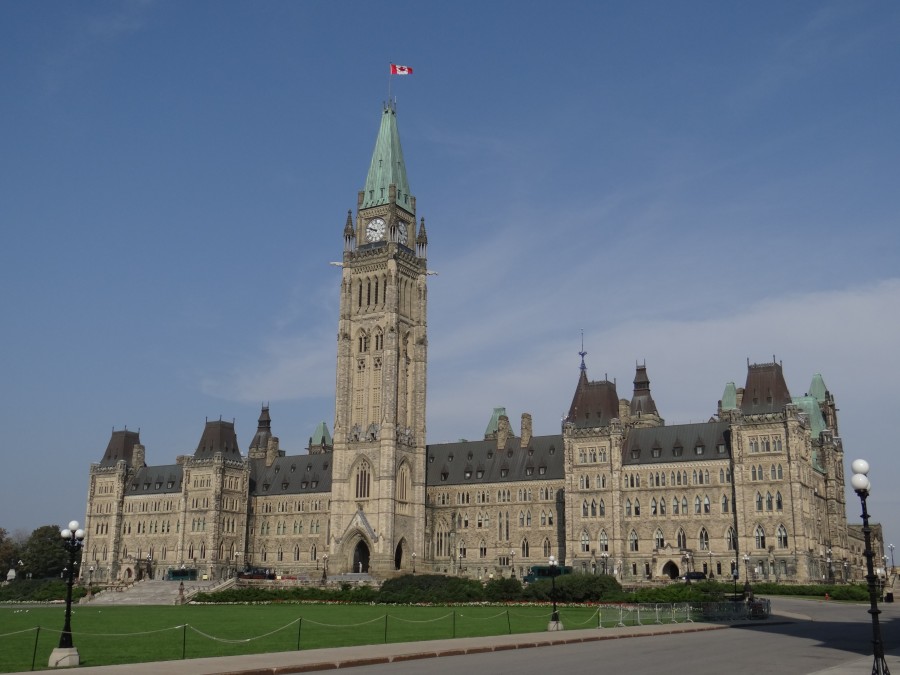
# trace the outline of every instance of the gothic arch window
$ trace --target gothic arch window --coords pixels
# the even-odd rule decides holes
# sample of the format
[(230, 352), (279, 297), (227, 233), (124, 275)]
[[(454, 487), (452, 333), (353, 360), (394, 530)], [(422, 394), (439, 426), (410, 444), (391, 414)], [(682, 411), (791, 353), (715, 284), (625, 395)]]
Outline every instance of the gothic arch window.
[(657, 549), (661, 549), (665, 547), (665, 540), (662, 531), (659, 529), (657, 529), (654, 536), (655, 546)]
[(688, 513), (688, 502), (686, 496), (682, 496), (682, 511), (683, 515), (687, 515)]
[(703, 512), (708, 515), (711, 511), (711, 503), (709, 498), (708, 495), (705, 495), (703, 501)]
[(757, 511), (762, 511), (763, 509), (763, 498), (760, 492), (757, 492), (755, 502)]
[(293, 561), (298, 562), (300, 559), (300, 549), (298, 544), (295, 544), (293, 548)]
[[(781, 464), (780, 463), (777, 467), (777, 479), (782, 481), (783, 477), (783, 469)], [(780, 441), (778, 441), (778, 442), (780, 446)]]
[(639, 551), (639, 541), (638, 536), (635, 530), (631, 530), (629, 537), (629, 550), (633, 552)]
[(371, 471), (370, 466), (367, 460), (364, 459), (357, 464), (355, 471), (355, 493), (356, 499), (368, 499), (370, 495), (371, 479)]
[(526, 511), (526, 527), (531, 527), (532, 523), (532, 515), (530, 509)]
[(705, 528), (701, 528), (698, 539), (698, 542), (700, 550), (709, 550), (709, 536), (708, 532)]
[(585, 499), (582, 504), (582, 517), (587, 517), (589, 512), (589, 508), (587, 503)]
[(695, 514), (700, 514), (701, 512), (701, 501), (699, 495), (697, 495), (696, 497), (695, 495), (694, 506), (694, 510)]
[[(692, 480), (694, 484), (698, 484), (698, 474), (696, 470), (694, 470), (692, 474)], [(702, 482), (702, 471), (700, 474), (700, 482)]]
[(530, 550), (529, 543), (527, 538), (522, 540), (521, 549), (521, 554), (523, 559), (530, 557)]
[(677, 535), (677, 544), (678, 548), (683, 550), (687, 548), (686, 543), (686, 535), (683, 529), (679, 528)]
[(772, 494), (769, 492), (767, 492), (766, 499), (766, 510), (768, 511), (772, 511), (773, 509), (773, 504), (774, 502)]
[(636, 499), (635, 502), (634, 509), (634, 513), (635, 517), (639, 517), (641, 512), (641, 508), (639, 499)]
[(783, 511), (783, 500), (780, 491), (777, 491), (775, 498), (775, 506), (777, 511)]
[(626, 501), (625, 508), (625, 513), (626, 517), (628, 517), (632, 516), (632, 503), (629, 497)]
[(677, 497), (673, 497), (672, 503), (672, 507), (673, 515), (678, 515), (680, 512), (680, 503), (678, 498)]
[(484, 539), (481, 539), (479, 546), (479, 558), (487, 558), (487, 545)]
[(664, 497), (660, 499), (659, 506), (659, 512), (661, 516), (665, 516), (667, 511), (666, 504), (666, 500)]
[(721, 504), (722, 504), (722, 512), (724, 513), (728, 513), (729, 509), (729, 499), (726, 494), (725, 496), (723, 493)]
[(788, 546), (788, 534), (786, 529), (783, 525), (779, 525), (776, 535), (777, 539), (777, 545), (779, 549), (786, 549)]
[(708, 470), (704, 470), (704, 482), (707, 484), (709, 484), (710, 480), (709, 472)]
[(756, 467), (752, 465), (751, 470), (751, 478), (754, 482), (755, 481), (757, 480), (757, 476)]
[(734, 528), (730, 526), (727, 531), (725, 536), (726, 542), (725, 541), (727, 550), (732, 551), (737, 550), (737, 537)]
[(543, 557), (548, 558), (551, 552), (551, 546), (549, 538), (545, 538), (543, 542), (542, 549)]
[(590, 510), (590, 515), (596, 518), (597, 514), (597, 503), (595, 499), (592, 499)]
[(585, 552), (585, 553), (590, 551), (590, 539), (587, 531), (583, 531), (581, 535), (581, 552)]
[(655, 497), (652, 497), (650, 504), (650, 515), (655, 517), (658, 513), (658, 503)]
[(206, 552), (205, 543), (201, 543), (200, 550), (200, 558), (202, 559), (206, 559)]
[(314, 543), (310, 549), (309, 556), (310, 554), (310, 560), (312, 561), (316, 561), (318, 556), (317, 555), (317, 547)]
[(609, 552), (609, 543), (608, 536), (604, 529), (600, 531), (599, 538), (599, 548), (601, 552)]
[(754, 534), (755, 540), (755, 544), (757, 549), (766, 549), (766, 538), (765, 531), (761, 525), (757, 525)]
[(605, 502), (602, 498), (599, 503), (599, 515), (601, 516), (605, 516)]
[(410, 470), (407, 463), (403, 462), (400, 466), (397, 477), (396, 484), (397, 499), (400, 511), (404, 512), (408, 511), (411, 494), (411, 487)]

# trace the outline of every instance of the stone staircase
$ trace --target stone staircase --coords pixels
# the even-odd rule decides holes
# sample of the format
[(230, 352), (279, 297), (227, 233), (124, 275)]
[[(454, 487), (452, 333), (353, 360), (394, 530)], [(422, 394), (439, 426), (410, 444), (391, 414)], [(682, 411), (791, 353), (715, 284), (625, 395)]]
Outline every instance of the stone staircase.
[[(126, 587), (122, 586), (111, 587), (99, 593), (94, 593), (91, 599), (85, 598), (80, 601), (84, 604), (97, 605), (173, 605), (179, 602), (179, 582), (175, 581), (147, 580), (142, 580)], [(210, 589), (215, 583), (196, 581), (185, 581), (184, 586), (184, 594), (187, 599), (201, 590)]]

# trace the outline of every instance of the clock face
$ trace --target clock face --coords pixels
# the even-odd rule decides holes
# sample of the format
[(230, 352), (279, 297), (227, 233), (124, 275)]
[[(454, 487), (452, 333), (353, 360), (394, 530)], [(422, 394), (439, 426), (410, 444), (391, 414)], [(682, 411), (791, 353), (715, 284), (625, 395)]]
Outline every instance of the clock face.
[(408, 241), (408, 233), (407, 224), (401, 220), (398, 225), (399, 242), (404, 245), (406, 245)]
[(385, 229), (385, 221), (380, 218), (375, 218), (369, 222), (366, 228), (366, 239), (370, 242), (375, 242), (384, 239)]

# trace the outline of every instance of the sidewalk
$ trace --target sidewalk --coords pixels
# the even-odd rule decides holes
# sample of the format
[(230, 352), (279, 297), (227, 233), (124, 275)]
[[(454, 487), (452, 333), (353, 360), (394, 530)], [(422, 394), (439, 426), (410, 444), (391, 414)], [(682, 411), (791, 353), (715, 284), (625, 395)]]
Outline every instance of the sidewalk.
[(298, 673), (394, 662), (587, 642), (726, 629), (726, 625), (699, 623), (684, 623), (613, 628), (569, 630), (548, 632), (371, 645), (224, 657), (75, 668), (71, 671), (81, 675), (154, 675), (164, 672), (168, 675), (273, 675), (281, 673)]

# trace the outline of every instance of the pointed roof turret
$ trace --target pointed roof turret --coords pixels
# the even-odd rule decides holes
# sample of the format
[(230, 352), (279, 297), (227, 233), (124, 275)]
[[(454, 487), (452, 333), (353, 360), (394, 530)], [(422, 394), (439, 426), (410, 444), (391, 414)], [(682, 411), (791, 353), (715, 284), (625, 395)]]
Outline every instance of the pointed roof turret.
[(732, 410), (737, 410), (738, 407), (737, 402), (737, 390), (734, 382), (727, 382), (725, 388), (721, 401), (721, 411)]
[(630, 406), (630, 411), (632, 415), (658, 414), (658, 412), (650, 390), (650, 383), (645, 364), (636, 366), (633, 395)]
[(250, 445), (250, 450), (265, 450), (272, 436), (271, 431), (271, 420), (269, 412), (269, 407), (263, 404), (258, 421), (258, 426), (257, 431)]
[(619, 417), (618, 399), (615, 383), (607, 380), (591, 382), (587, 379), (586, 368), (580, 370), (579, 379), (566, 421), (573, 424), (577, 427), (586, 428), (608, 426), (611, 420)]
[(410, 193), (397, 125), (395, 104), (389, 103), (384, 106), (382, 119), (363, 193), (361, 209), (390, 203), (390, 185), (396, 186), (396, 203), (410, 213), (415, 213), (414, 201)]
[(498, 431), (500, 417), (506, 416), (506, 411), (505, 407), (495, 407), (493, 410), (492, 416), (486, 428), (484, 436), (485, 440), (496, 439)]
[(319, 454), (325, 452), (331, 452), (333, 449), (333, 441), (328, 429), (326, 422), (322, 421), (317, 426), (313, 434), (309, 440), (308, 450), (309, 454)]
[(820, 404), (828, 399), (828, 391), (821, 374), (817, 373), (813, 376), (808, 395), (815, 398)]
[[(200, 441), (194, 455), (195, 459), (212, 459), (217, 453), (221, 453), (226, 459), (239, 459), (241, 455), (233, 421), (228, 422), (220, 420), (207, 421)], [(264, 408), (265, 414), (268, 418), (268, 410)]]

